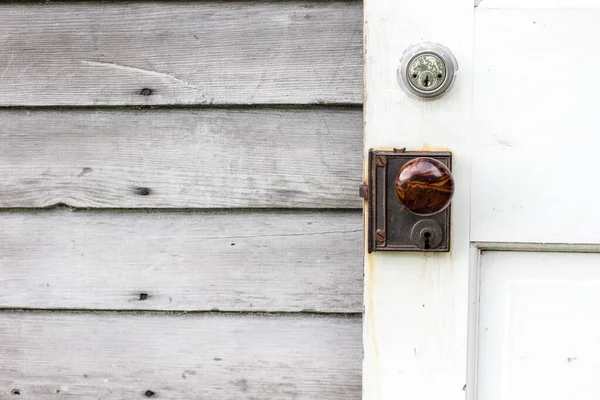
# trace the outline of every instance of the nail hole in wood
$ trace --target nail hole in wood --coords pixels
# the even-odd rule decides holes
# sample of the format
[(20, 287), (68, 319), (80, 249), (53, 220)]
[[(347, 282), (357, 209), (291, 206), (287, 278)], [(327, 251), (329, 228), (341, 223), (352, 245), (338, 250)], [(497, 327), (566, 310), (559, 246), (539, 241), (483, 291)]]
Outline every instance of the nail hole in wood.
[(142, 301), (147, 300), (149, 296), (148, 293), (140, 293), (139, 296), (139, 300)]
[(141, 95), (148, 96), (152, 95), (153, 92), (152, 89), (148, 88), (143, 88), (140, 92)]
[(152, 189), (144, 187), (138, 187), (140, 188), (136, 188), (136, 193), (137, 195), (146, 196), (150, 194)]
[(155, 396), (155, 392), (151, 391), (152, 390), (148, 390), (145, 392), (145, 396), (148, 397), (153, 397)]

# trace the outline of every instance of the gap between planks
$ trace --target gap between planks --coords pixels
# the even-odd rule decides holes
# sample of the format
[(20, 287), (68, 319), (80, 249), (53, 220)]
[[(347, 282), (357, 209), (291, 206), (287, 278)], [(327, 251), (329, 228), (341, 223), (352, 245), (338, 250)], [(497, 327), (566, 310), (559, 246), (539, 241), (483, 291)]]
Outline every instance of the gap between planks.
[(330, 312), (310, 310), (290, 311), (229, 311), (231, 310), (223, 311), (217, 309), (211, 310), (185, 311), (187, 310), (170, 310), (140, 309), (134, 310), (94, 309), (60, 309), (24, 308), (4, 308), (0, 307), (0, 314), (5, 313), (20, 313), (43, 314), (108, 314), (131, 315), (163, 315), (168, 316), (201, 315), (244, 316), (283, 317), (307, 316), (329, 318), (349, 319), (362, 318), (363, 312)]

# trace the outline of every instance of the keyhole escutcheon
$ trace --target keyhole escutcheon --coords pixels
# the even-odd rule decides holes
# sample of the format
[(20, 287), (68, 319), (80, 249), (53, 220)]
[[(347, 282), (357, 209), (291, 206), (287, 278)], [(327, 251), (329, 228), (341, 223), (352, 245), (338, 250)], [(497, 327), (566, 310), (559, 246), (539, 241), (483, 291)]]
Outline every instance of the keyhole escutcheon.
[(425, 250), (435, 249), (442, 243), (443, 233), (441, 226), (434, 220), (430, 219), (425, 219), (417, 222), (412, 228), (411, 235), (413, 242), (418, 248)]

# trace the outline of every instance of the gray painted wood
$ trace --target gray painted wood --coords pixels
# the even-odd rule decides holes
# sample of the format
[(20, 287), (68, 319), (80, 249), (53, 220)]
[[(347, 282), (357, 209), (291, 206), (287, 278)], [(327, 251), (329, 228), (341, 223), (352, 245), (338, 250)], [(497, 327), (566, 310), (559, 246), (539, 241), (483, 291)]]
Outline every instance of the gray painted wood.
[(361, 398), (361, 316), (344, 317), (299, 315), (280, 315), (276, 316), (205, 314), (186, 315), (108, 314), (68, 314), (5, 312), (0, 314), (0, 396), (4, 399), (12, 398), (11, 390), (20, 390), (20, 398), (38, 400), (71, 398), (81, 400), (114, 399), (144, 399), (148, 390), (158, 399), (194, 399), (229, 400), (244, 399), (349, 400)]
[[(0, 106), (35, 105), (95, 105), (252, 104), (362, 103), (362, 1), (274, 1), (179, 2), (163, 1), (124, 2), (74, 2), (11, 4), (0, 4)], [(144, 88), (151, 89), (152, 95), (141, 95)]]
[(211, 208), (246, 207), (360, 208), (362, 204), (356, 192), (361, 180), (362, 114), (359, 109), (333, 109), (242, 109), (114, 110), (91, 111), (87, 110), (6, 110), (1, 113), (0, 138), (0, 207), (44, 207), (60, 203), (80, 207), (125, 208)]
[(0, 308), (174, 310), (275, 311), (362, 312), (362, 218), (359, 211), (344, 212), (296, 212), (280, 211), (258, 212), (123, 212), (86, 211), (75, 212), (60, 209), (34, 212), (0, 212)]

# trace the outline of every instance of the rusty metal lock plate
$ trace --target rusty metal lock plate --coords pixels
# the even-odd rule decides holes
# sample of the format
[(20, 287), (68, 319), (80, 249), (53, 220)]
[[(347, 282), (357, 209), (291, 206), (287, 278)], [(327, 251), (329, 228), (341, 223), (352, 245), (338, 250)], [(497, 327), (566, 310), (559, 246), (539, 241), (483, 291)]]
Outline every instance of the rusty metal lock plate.
[(450, 152), (409, 152), (402, 150), (386, 151), (370, 150), (369, 155), (369, 174), (367, 184), (361, 187), (361, 195), (368, 203), (368, 251), (401, 251), (446, 252), (450, 250), (450, 201), (455, 188), (451, 172), (452, 157)]

